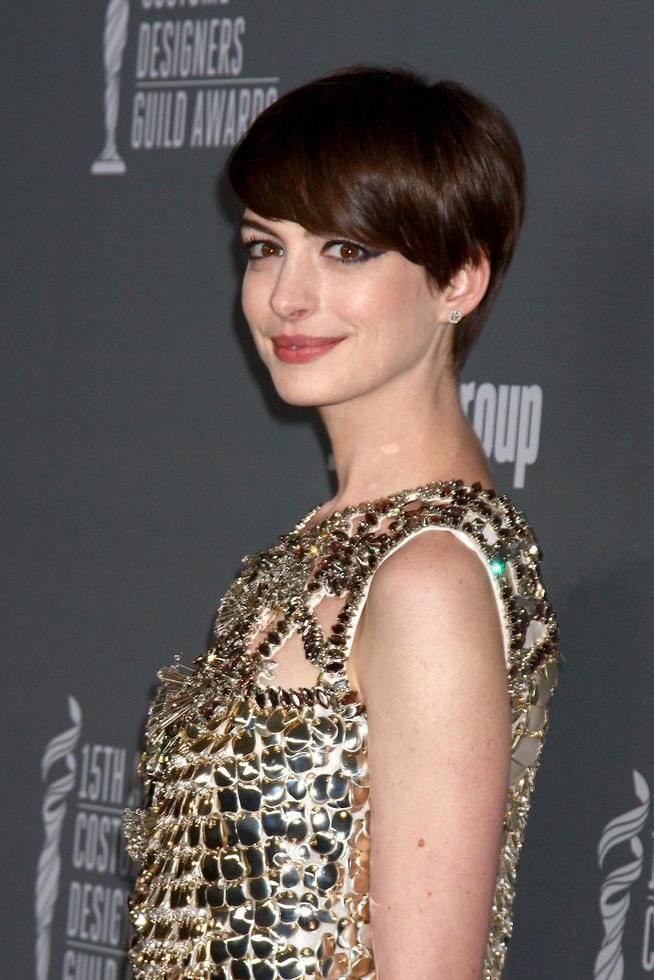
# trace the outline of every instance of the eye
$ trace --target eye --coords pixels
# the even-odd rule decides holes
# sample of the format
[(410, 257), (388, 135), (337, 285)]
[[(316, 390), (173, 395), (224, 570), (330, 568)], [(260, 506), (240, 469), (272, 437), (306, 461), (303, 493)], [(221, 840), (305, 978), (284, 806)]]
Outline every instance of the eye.
[[(324, 251), (337, 250), (333, 257), (343, 264), (353, 264), (362, 262), (381, 254), (381, 250), (374, 250), (351, 240), (343, 240), (328, 241), (324, 247)], [(247, 252), (250, 260), (256, 261), (278, 255), (283, 251), (283, 247), (273, 240), (252, 237), (244, 239), (241, 244)]]
[(360, 244), (350, 240), (338, 240), (327, 243), (325, 247), (327, 250), (336, 248), (337, 254), (333, 256), (339, 261), (348, 264), (364, 261), (382, 253), (378, 251), (373, 251)]
[(250, 259), (256, 260), (265, 258), (277, 254), (274, 249), (282, 249), (279, 244), (271, 240), (265, 239), (250, 238), (242, 240), (242, 244), (247, 252)]

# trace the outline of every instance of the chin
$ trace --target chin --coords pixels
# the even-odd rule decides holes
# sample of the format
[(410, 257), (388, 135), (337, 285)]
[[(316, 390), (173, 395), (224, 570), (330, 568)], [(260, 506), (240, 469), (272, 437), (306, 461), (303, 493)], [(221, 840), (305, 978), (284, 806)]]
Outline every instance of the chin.
[(283, 381), (273, 376), (272, 380), (279, 398), (287, 404), (302, 407), (318, 407), (347, 401), (352, 395), (333, 384), (329, 384), (327, 378), (315, 379), (313, 383), (309, 383), (306, 379), (297, 379), (291, 382), (287, 377)]
[(299, 407), (311, 407), (316, 408), (325, 403), (324, 398), (317, 394), (314, 394), (307, 391), (279, 388), (275, 389), (280, 399), (287, 404)]

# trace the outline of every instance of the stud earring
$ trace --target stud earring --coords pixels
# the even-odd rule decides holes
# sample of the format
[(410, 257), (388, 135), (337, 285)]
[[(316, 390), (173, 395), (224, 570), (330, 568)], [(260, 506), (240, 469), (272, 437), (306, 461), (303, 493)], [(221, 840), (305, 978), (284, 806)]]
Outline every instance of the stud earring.
[(448, 315), (448, 321), (454, 324), (458, 323), (462, 317), (462, 313), (457, 309), (452, 309)]

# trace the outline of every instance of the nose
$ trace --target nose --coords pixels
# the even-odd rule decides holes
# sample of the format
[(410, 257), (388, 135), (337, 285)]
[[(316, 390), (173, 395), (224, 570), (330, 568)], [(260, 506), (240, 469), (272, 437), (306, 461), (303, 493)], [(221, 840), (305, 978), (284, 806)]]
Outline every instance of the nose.
[(317, 308), (319, 301), (318, 285), (315, 271), (309, 258), (296, 255), (291, 259), (287, 254), (279, 264), (279, 271), (270, 298), (270, 306), (280, 318), (293, 321), (303, 319), (312, 314)]

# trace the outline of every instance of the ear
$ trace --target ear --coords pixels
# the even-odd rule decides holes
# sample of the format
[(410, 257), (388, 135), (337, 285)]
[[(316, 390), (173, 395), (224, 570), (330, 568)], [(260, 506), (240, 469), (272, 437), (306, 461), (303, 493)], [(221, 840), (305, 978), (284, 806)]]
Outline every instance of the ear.
[(483, 253), (476, 264), (466, 263), (452, 277), (449, 284), (441, 291), (438, 315), (439, 322), (446, 322), (451, 309), (458, 309), (464, 317), (477, 307), (485, 295), (490, 277), (490, 264), (488, 259)]

